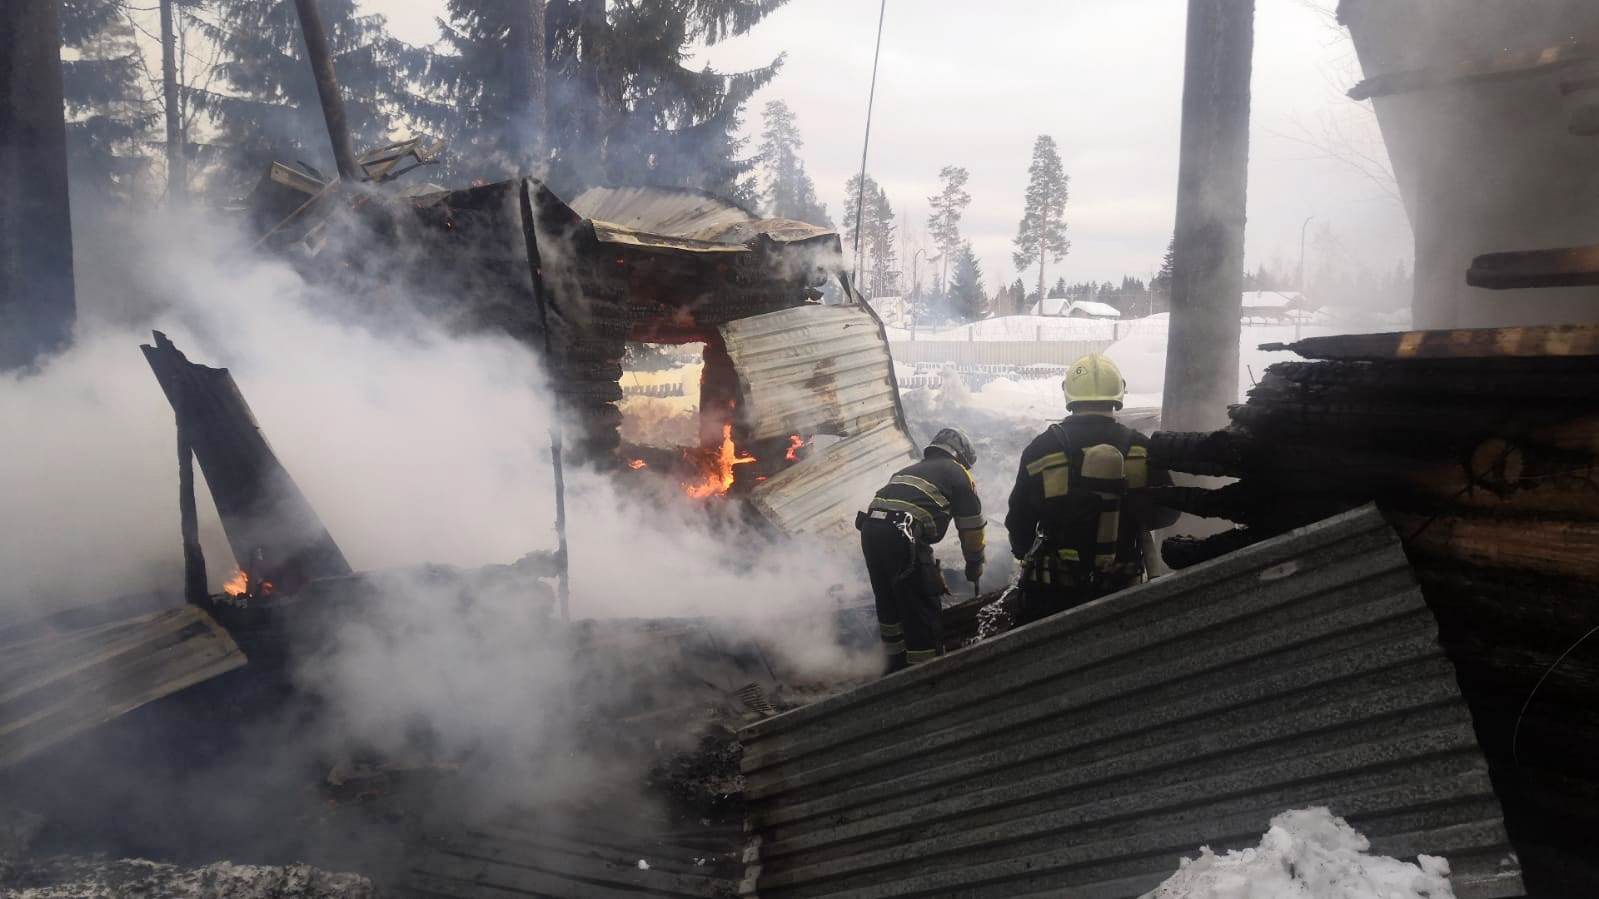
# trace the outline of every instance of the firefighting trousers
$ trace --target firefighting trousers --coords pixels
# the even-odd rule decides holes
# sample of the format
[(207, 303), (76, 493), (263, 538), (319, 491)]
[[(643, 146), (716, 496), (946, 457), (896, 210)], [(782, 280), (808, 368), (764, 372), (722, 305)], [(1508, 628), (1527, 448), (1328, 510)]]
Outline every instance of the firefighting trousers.
[(890, 672), (926, 661), (942, 653), (941, 598), (944, 591), (931, 547), (922, 541), (909, 538), (905, 530), (891, 518), (865, 518), (861, 524), (862, 549), (874, 594), (880, 633)]

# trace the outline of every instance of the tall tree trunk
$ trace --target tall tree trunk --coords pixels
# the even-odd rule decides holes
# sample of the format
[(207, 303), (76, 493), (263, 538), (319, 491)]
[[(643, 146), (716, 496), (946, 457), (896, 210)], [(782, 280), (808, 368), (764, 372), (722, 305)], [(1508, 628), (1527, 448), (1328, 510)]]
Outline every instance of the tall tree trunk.
[(548, 38), (547, 29), (546, 0), (529, 0), (531, 33), (530, 60), (530, 88), (529, 107), (531, 114), (531, 138), (530, 149), (535, 161), (536, 171), (542, 167), (548, 155), (549, 142), (547, 132)]
[(522, 9), (514, 9), (509, 23), (507, 71), (510, 82), (508, 93), (510, 111), (506, 132), (513, 148), (515, 174), (535, 172), (543, 153), (543, 145), (546, 63), (545, 0), (523, 0), (527, 5)]
[(1044, 315), (1045, 283), (1045, 273), (1047, 246), (1045, 236), (1047, 229), (1047, 213), (1040, 211), (1039, 263), (1040, 267), (1038, 286), (1039, 301), (1037, 308), (1037, 315)]
[(1247, 171), (1254, 0), (1189, 0), (1173, 276), (1162, 424), (1168, 430), (1208, 430), (1226, 425), (1226, 407), (1237, 399)]
[(163, 93), (165, 112), (168, 203), (180, 203), (186, 194), (187, 179), (185, 142), (181, 126), (173, 13), (173, 0), (159, 0)]
[(348, 181), (365, 180), (365, 173), (357, 163), (326, 32), (316, 0), (295, 0), (300, 20), (308, 57), (318, 92), (337, 170), (341, 179)]
[(27, 366), (44, 354), (60, 349), (69, 341), (76, 313), (60, 49), (61, 43), (56, 0), (6, 0), (0, 19), (0, 371)]

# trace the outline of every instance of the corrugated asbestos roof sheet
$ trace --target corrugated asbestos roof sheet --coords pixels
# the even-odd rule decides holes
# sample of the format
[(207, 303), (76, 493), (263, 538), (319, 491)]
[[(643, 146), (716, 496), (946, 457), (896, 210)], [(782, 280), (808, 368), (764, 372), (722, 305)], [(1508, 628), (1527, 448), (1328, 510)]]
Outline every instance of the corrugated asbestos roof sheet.
[(762, 440), (797, 434), (827, 433), (843, 436), (858, 433), (895, 416), (895, 395), (889, 350), (876, 321), (860, 307), (810, 305), (731, 321), (719, 328), (739, 379), (740, 397), (739, 416), (753, 439)]
[(916, 460), (914, 444), (893, 420), (886, 420), (863, 432), (814, 452), (803, 461), (769, 478), (750, 493), (750, 500), (760, 513), (790, 535), (811, 534), (826, 537), (849, 536), (856, 512), (864, 508), (872, 495), (899, 469)]
[(1467, 710), (1396, 535), (1368, 506), (1062, 614), (845, 694), (751, 725), (741, 733), (751, 823), (759, 847), (744, 888), (768, 897), (938, 895), (1132, 897), (1155, 886), (1203, 844), (1221, 849), (1254, 845), (1274, 814), (1290, 808), (1325, 804), (1367, 834), (1376, 852), (1406, 858), (1423, 852), (1448, 857), (1461, 898), (1519, 896), (1524, 891)]
[(226, 632), (201, 609), (187, 606), (130, 618), (69, 629), (48, 629), (0, 647), (0, 767), (13, 764), (140, 706), (244, 665), (247, 659)]
[(593, 223), (595, 232), (601, 241), (704, 251), (738, 251), (761, 233), (778, 242), (792, 242), (833, 235), (831, 230), (783, 219), (762, 220), (728, 200), (694, 190), (651, 187), (595, 187), (585, 191), (568, 204), (572, 210)]

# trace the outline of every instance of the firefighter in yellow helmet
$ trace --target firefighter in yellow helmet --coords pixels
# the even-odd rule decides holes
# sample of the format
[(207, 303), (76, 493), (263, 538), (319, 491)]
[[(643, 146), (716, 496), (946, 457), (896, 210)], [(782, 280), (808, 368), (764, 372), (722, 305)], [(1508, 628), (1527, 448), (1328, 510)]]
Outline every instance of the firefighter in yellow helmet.
[(1147, 436), (1114, 420), (1122, 405), (1127, 385), (1116, 365), (1103, 355), (1093, 354), (1073, 362), (1062, 382), (1069, 414), (1030, 442), (1022, 455), (1005, 522), (1013, 554), (1020, 560), (1022, 601), (1019, 623), (1031, 622), (1140, 582), (1146, 572), (1140, 539), (1144, 532), (1174, 524), (1178, 514), (1150, 502), (1149, 487), (1170, 485), (1169, 475), (1149, 465)]

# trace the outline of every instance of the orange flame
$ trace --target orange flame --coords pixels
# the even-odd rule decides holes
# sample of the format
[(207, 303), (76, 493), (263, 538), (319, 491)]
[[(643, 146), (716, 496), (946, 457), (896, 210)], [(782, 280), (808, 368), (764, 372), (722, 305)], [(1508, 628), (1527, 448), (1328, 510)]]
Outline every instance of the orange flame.
[(246, 595), (249, 591), (249, 581), (247, 573), (242, 570), (237, 570), (223, 585), (223, 590), (226, 595), (235, 597)]
[(647, 467), (647, 463), (642, 459), (633, 459), (627, 463), (629, 468), (633, 470), (639, 470)]
[(739, 454), (731, 437), (732, 426), (727, 424), (723, 426), (723, 440), (713, 456), (704, 461), (706, 472), (703, 480), (684, 484), (684, 491), (692, 498), (701, 499), (725, 494), (734, 484), (733, 466), (758, 461), (753, 457)]
[(800, 449), (806, 445), (807, 441), (802, 438), (798, 435), (790, 435), (789, 439), (790, 443), (785, 456), (786, 461), (797, 462), (798, 458), (797, 454)]

